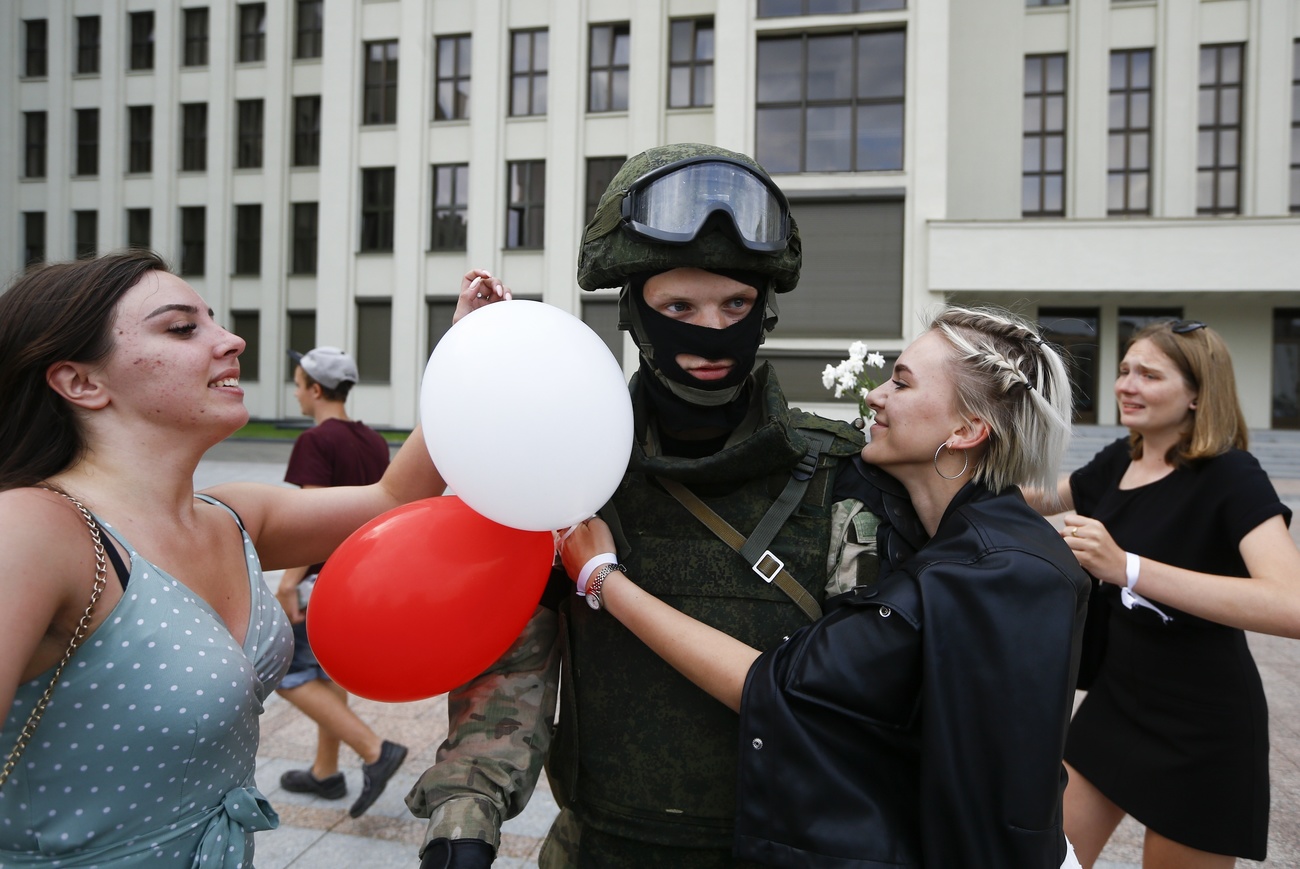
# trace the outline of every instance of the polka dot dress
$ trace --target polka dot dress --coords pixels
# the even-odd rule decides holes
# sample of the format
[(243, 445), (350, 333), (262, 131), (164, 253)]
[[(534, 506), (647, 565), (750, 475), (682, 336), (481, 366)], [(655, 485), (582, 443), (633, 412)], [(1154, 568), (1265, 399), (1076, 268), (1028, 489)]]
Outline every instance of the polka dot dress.
[[(241, 647), (207, 603), (179, 582), (144, 559), (108, 525), (100, 523), (131, 554), (130, 578), (122, 600), (71, 659), (23, 757), (0, 793), (0, 866), (119, 867), (252, 867), (252, 830), (272, 828), (278, 820), (252, 781), (263, 701), (280, 681), (291, 659), (293, 639), (285, 614), (264, 582), (251, 539), (243, 533), (253, 603), (245, 642)], [(49, 680), (49, 672), (19, 687), (0, 739), (7, 752)]]

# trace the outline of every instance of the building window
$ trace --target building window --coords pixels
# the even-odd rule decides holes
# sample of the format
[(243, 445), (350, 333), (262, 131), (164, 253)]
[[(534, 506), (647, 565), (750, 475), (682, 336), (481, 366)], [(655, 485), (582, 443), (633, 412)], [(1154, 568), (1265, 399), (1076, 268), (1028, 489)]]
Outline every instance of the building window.
[(714, 27), (712, 18), (698, 19), (677, 19), (670, 22), (670, 47), (668, 93), (668, 108), (676, 108), (713, 106)]
[(100, 15), (78, 16), (76, 20), (77, 39), (76, 74), (96, 74), (100, 72), (101, 41), (101, 26)]
[(513, 161), (508, 163), (508, 188), (506, 243), (507, 249), (541, 249), (544, 243), (545, 191), (545, 160)]
[(1110, 61), (1108, 165), (1108, 213), (1112, 215), (1150, 215), (1150, 182), (1152, 91), (1152, 49), (1111, 51)]
[(610, 182), (626, 160), (626, 157), (598, 157), (586, 159), (585, 219), (589, 223), (593, 218), (600, 199)]
[(183, 9), (183, 43), (182, 66), (191, 67), (207, 66), (209, 61), (209, 9), (205, 7)]
[(80, 259), (89, 259), (95, 257), (98, 249), (97, 234), (97, 212), (93, 210), (79, 210), (74, 212), (74, 238), (75, 258)]
[(44, 211), (23, 212), (24, 240), (23, 264), (28, 265), (46, 261), (46, 216)]
[[(286, 315), (287, 339), (287, 349), (306, 354), (316, 346), (316, 315), (314, 311), (288, 311)], [(295, 365), (290, 362), (286, 362), (286, 372), (285, 381), (292, 384)]]
[(24, 77), (45, 77), (48, 73), (48, 23), (46, 19), (34, 19), (24, 21)]
[(240, 378), (241, 382), (257, 382), (260, 363), (260, 312), (255, 310), (247, 311), (231, 311), (232, 320), (231, 331), (245, 341), (245, 348), (239, 356)]
[(1300, 309), (1277, 308), (1273, 312), (1272, 427), (1276, 429), (1300, 429)]
[(589, 65), (588, 112), (600, 112), (627, 111), (628, 105), (630, 50), (630, 26), (627, 22), (618, 24), (594, 25), (590, 28)]
[(758, 40), (757, 123), (758, 160), (771, 172), (854, 171), (902, 170), (903, 163), (906, 33), (901, 30), (889, 30), (789, 36)]
[(238, 18), (239, 36), (237, 60), (241, 63), (262, 62), (265, 58), (266, 34), (266, 7), (264, 3), (247, 3), (238, 5)]
[(236, 100), (237, 129), (236, 168), (260, 168), (263, 163), (264, 100), (260, 99)]
[(129, 51), (129, 69), (135, 71), (153, 70), (154, 66), (154, 13), (150, 11), (129, 13), (130, 46)]
[(314, 202), (292, 203), (292, 231), (293, 235), (290, 274), (308, 275), (317, 273), (318, 232), (318, 203)]
[(547, 109), (549, 51), (548, 45), (549, 35), (546, 29), (532, 30), (516, 30), (511, 32), (511, 87), (509, 113), (514, 116), (546, 115)]
[(323, 0), (297, 0), (296, 13), (295, 58), (300, 59), (320, 58), (322, 54), (323, 40)]
[(321, 97), (316, 95), (294, 97), (293, 157), (293, 166), (319, 166)]
[(199, 276), (205, 274), (206, 209), (202, 206), (186, 206), (180, 208), (180, 275), (185, 276)]
[(128, 111), (128, 147), (127, 172), (132, 173), (147, 173), (152, 171), (153, 106), (129, 106)]
[(24, 178), (45, 178), (47, 173), (48, 122), (46, 111), (23, 112), (24, 122)]
[(365, 62), (363, 96), (363, 125), (396, 124), (397, 114), (398, 60), (398, 42), (394, 40), (365, 43)]
[(75, 109), (76, 142), (75, 147), (75, 174), (79, 176), (93, 176), (98, 174), (99, 120), (99, 109)]
[(395, 189), (395, 168), (362, 169), (362, 187), (360, 252), (391, 252), (393, 247)]
[(206, 171), (207, 127), (208, 108), (206, 103), (187, 103), (181, 105), (181, 171)]
[(758, 18), (850, 13), (906, 9), (906, 0), (758, 0)]
[(1073, 388), (1074, 423), (1097, 424), (1097, 412), (1099, 376), (1099, 347), (1098, 343), (1100, 312), (1098, 308), (1040, 308), (1038, 318), (1043, 338), (1055, 346), (1065, 359)]
[(387, 300), (357, 300), (357, 351), (356, 358), (359, 376), (362, 382), (387, 383), (391, 379), (391, 345), (392, 303)]
[(1295, 213), (1300, 212), (1300, 40), (1296, 40), (1293, 45), (1292, 115), (1290, 185), (1290, 212)]
[(1026, 6), (1031, 8), (1036, 7), (1067, 6), (1068, 4), (1068, 0), (1026, 0)]
[(467, 246), (468, 196), (468, 164), (463, 164), (433, 165), (432, 178), (432, 214), (430, 244), (430, 251), (465, 251)]
[(1183, 319), (1183, 310), (1180, 306), (1167, 308), (1120, 308), (1117, 313), (1116, 326), (1117, 347), (1121, 356), (1125, 353), (1134, 335), (1150, 324), (1163, 321)]
[(235, 205), (235, 247), (234, 274), (255, 276), (260, 274), (261, 256), (261, 205), (257, 204)]
[(470, 103), (471, 40), (469, 35), (436, 37), (435, 120), (461, 120), (469, 118)]
[(1025, 62), (1023, 154), (1022, 177), (1022, 215), (1026, 217), (1065, 216), (1066, 58), (1066, 54), (1028, 55)]
[(1198, 105), (1198, 157), (1197, 214), (1239, 214), (1243, 90), (1244, 44), (1224, 44), (1201, 46)]
[(126, 242), (127, 248), (148, 249), (151, 245), (151, 210), (147, 208), (132, 208), (126, 210), (126, 227), (127, 231)]
[(442, 338), (453, 324), (453, 318), (456, 305), (456, 301), (451, 299), (426, 297), (426, 343), (425, 358), (429, 356)]

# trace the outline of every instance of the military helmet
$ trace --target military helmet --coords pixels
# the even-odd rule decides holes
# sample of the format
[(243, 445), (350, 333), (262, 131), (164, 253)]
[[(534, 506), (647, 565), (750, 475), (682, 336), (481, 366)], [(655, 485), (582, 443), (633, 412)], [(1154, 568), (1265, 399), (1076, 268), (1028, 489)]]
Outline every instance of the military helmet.
[(578, 284), (585, 290), (624, 286), (630, 277), (682, 267), (749, 272), (768, 277), (775, 292), (787, 292), (797, 285), (801, 263), (801, 240), (784, 194), (761, 166), (750, 157), (711, 145), (688, 143), (654, 147), (627, 160), (609, 183), (584, 234), (577, 267)]

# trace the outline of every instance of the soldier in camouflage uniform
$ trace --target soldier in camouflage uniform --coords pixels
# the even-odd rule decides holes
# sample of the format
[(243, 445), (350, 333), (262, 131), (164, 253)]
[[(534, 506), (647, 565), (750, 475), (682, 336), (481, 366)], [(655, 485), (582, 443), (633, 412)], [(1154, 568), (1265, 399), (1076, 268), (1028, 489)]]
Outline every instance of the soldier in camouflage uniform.
[[(892, 503), (908, 528), (907, 501), (885, 489), (877, 506), (836, 499), (835, 477), (863, 447), (862, 435), (852, 427), (789, 408), (769, 363), (756, 363), (757, 348), (777, 320), (776, 295), (796, 288), (801, 262), (800, 236), (781, 191), (751, 158), (709, 145), (675, 145), (655, 148), (629, 159), (610, 183), (584, 236), (577, 274), (582, 289), (620, 286), (620, 324), (638, 343), (642, 364), (631, 382), (636, 440), (625, 479), (600, 514), (612, 527), (623, 561), (644, 587), (675, 606), (759, 649), (768, 648), (811, 619), (787, 593), (759, 577), (775, 574), (773, 561), (743, 559), (663, 488), (663, 479), (684, 485), (744, 535), (752, 535), (783, 495), (789, 502), (764, 544), (798, 585), (793, 594), (817, 601), (875, 577), (876, 514)], [(406, 799), (413, 814), (429, 818), (422, 868), (489, 866), (499, 844), (501, 822), (524, 808), (545, 759), (550, 783), (562, 810), (542, 850), (541, 867), (730, 867), (735, 801), (738, 718), (667, 666), (613, 619), (598, 618), (561, 574), (558, 607), (541, 606), (516, 643), (492, 668), (451, 695), (451, 735)], [(735, 323), (684, 323), (684, 313), (704, 308), (707, 286), (730, 292), (722, 306)], [(679, 359), (734, 360), (704, 376), (682, 368)], [(670, 304), (653, 308), (646, 303), (652, 287), (670, 290)], [(563, 673), (558, 733), (551, 734), (561, 660)]]

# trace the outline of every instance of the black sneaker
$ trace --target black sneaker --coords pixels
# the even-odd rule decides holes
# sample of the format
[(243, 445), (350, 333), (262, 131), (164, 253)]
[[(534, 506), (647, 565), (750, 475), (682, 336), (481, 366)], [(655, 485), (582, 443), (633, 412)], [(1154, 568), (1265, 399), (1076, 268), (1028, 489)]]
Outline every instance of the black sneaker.
[(339, 772), (322, 779), (316, 778), (310, 769), (289, 770), (281, 776), (280, 784), (284, 790), (296, 793), (309, 793), (331, 800), (340, 799), (347, 794), (347, 785), (343, 773)]
[(362, 764), (363, 788), (361, 794), (349, 809), (349, 815), (353, 818), (359, 817), (369, 809), (382, 793), (391, 777), (403, 763), (408, 753), (407, 747), (385, 740), (382, 745), (379, 759), (372, 764)]

